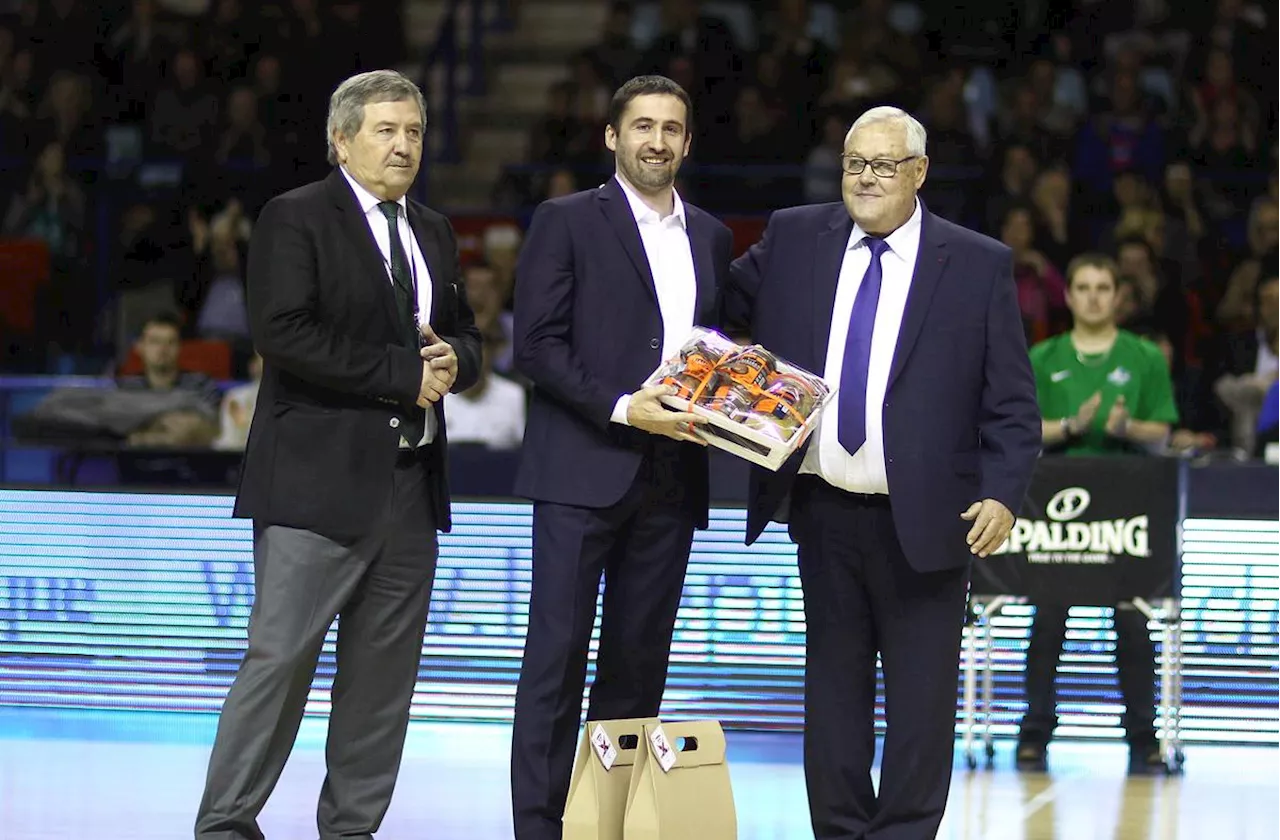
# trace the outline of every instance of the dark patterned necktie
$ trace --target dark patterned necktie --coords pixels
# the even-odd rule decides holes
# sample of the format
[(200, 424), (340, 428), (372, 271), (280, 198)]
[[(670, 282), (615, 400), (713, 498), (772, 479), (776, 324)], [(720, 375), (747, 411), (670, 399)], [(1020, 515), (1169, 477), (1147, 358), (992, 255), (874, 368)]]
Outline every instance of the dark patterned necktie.
[[(385, 201), (378, 204), (379, 209), (387, 219), (391, 257), (391, 271), (396, 298), (403, 343), (416, 350), (420, 345), (416, 314), (417, 310), (416, 290), (407, 254), (399, 234), (398, 225), (400, 207), (397, 202)], [(402, 436), (415, 448), (423, 436), (426, 422), (424, 410), (414, 405), (403, 420)]]
[(391, 257), (391, 271), (397, 302), (401, 330), (404, 343), (416, 349), (419, 345), (418, 332), (416, 325), (416, 291), (414, 287), (413, 278), (406, 252), (398, 231), (399, 206), (397, 202), (385, 201), (378, 204), (379, 209), (387, 219)]

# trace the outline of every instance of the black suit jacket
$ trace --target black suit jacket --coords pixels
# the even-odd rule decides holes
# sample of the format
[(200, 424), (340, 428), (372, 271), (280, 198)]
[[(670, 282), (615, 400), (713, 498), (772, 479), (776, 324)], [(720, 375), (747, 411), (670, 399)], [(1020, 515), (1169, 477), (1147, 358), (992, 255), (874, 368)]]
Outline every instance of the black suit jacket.
[[(1041, 445), (1041, 419), (1012, 276), (1011, 251), (1000, 243), (934, 216), (922, 208), (921, 241), (883, 404), (886, 468), (897, 535), (910, 564), (920, 572), (960, 567), (971, 559), (964, 538), (970, 526), (959, 515), (975, 501), (992, 497), (1017, 514), (1024, 499)], [(725, 293), (725, 320), (747, 326), (754, 340), (793, 363), (818, 374), (824, 371), (835, 296), (844, 253), (854, 225), (841, 202), (792, 208), (773, 213), (761, 241), (732, 263), (731, 282)], [(807, 443), (776, 473), (753, 467), (749, 499), (747, 542), (755, 541), (770, 519), (779, 518), (807, 448)]]
[[(535, 384), (527, 420), (522, 454), (515, 485), (518, 494), (532, 499), (593, 508), (615, 505), (632, 485), (643, 457), (656, 442), (652, 435), (610, 421), (618, 397), (636, 391), (662, 360), (663, 326), (655, 287), (634, 214), (615, 177), (599, 188), (544, 202), (535, 212), (516, 269), (514, 348), (515, 366)], [(695, 325), (718, 326), (719, 290), (727, 280), (733, 240), (729, 230), (712, 216), (686, 203), (686, 220), (697, 284)], [(705, 524), (708, 510), (707, 454), (701, 446), (680, 445), (680, 479), (699, 522)]]
[(1183, 424), (1198, 431), (1212, 432), (1224, 443), (1229, 442), (1231, 435), (1231, 411), (1216, 394), (1215, 385), (1224, 376), (1239, 376), (1252, 373), (1256, 369), (1258, 361), (1259, 341), (1257, 330), (1251, 329), (1226, 334), (1218, 338), (1201, 375), (1189, 411), (1183, 411), (1180, 405), (1180, 414), (1184, 417)]
[[(383, 259), (353, 191), (337, 169), (328, 177), (273, 198), (260, 212), (251, 239), (247, 271), (248, 305), (253, 340), (264, 361), (263, 377), (244, 458), (234, 515), (259, 522), (307, 529), (335, 539), (356, 538), (368, 532), (387, 507), (400, 436), (399, 421), (414, 404), (421, 388), (422, 361), (416, 349), (403, 345), (398, 335), (395, 296)], [(480, 367), (480, 338), (461, 283), (454, 232), (444, 216), (410, 200), (407, 217), (430, 272), (432, 286), (431, 325), (456, 351), (459, 369), (453, 391), (464, 390), (476, 382)], [(434, 405), (438, 432), (426, 455), (435, 468), (431, 490), (438, 529), (450, 530), (445, 418), (440, 402)]]

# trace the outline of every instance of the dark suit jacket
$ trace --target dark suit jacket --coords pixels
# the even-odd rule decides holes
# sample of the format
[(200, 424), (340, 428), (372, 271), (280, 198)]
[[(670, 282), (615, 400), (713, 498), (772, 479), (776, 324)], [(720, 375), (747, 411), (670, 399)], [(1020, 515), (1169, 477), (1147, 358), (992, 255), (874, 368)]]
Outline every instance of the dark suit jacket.
[[(246, 450), (234, 515), (260, 522), (302, 528), (336, 539), (355, 538), (367, 533), (387, 507), (400, 435), (398, 421), (415, 403), (421, 386), (422, 362), (416, 349), (402, 344), (397, 328), (395, 295), (382, 257), (355, 196), (340, 170), (330, 176), (271, 199), (258, 217), (251, 240), (247, 270), (248, 305), (253, 341), (266, 363)], [(445, 217), (411, 200), (408, 204), (409, 222), (429, 268), (432, 285), (431, 325), (456, 351), (459, 369), (453, 391), (464, 390), (476, 382), (481, 364), (479, 334), (461, 284), (454, 233)], [(426, 455), (435, 466), (432, 493), (438, 529), (450, 530), (443, 403), (434, 404), (438, 432)]]
[[(920, 571), (961, 567), (971, 558), (964, 538), (970, 526), (959, 515), (975, 501), (991, 497), (1017, 513), (1024, 499), (1041, 443), (1041, 420), (1011, 272), (1011, 252), (1003, 245), (924, 211), (917, 262), (902, 321), (883, 410), (887, 476), (898, 537), (911, 566)], [(824, 371), (835, 294), (844, 253), (853, 225), (842, 203), (829, 203), (782, 210), (772, 215), (761, 241), (733, 263), (725, 301), (726, 321), (747, 325), (754, 340), (791, 362), (820, 375)], [(746, 541), (755, 541), (769, 520), (780, 515), (807, 446), (798, 451), (777, 473), (752, 468)]]
[(1199, 379), (1191, 404), (1193, 409), (1185, 413), (1183, 424), (1198, 431), (1208, 431), (1214, 433), (1223, 443), (1229, 443), (1231, 437), (1232, 413), (1217, 395), (1215, 385), (1224, 376), (1236, 377), (1253, 373), (1258, 365), (1259, 337), (1256, 328), (1228, 333), (1218, 338)]
[(1217, 354), (1213, 361), (1213, 373), (1215, 377), (1228, 375), (1239, 376), (1254, 372), (1258, 366), (1259, 339), (1257, 329), (1251, 329), (1229, 333), (1221, 338)]
[[(514, 363), (534, 384), (515, 492), (531, 499), (592, 508), (608, 507), (620, 501), (633, 482), (642, 459), (658, 439), (609, 420), (618, 397), (635, 391), (661, 362), (663, 326), (654, 283), (634, 215), (615, 177), (599, 188), (544, 202), (535, 213), (518, 261), (515, 292)], [(712, 216), (686, 203), (686, 220), (697, 284), (695, 325), (718, 325), (719, 290), (727, 280), (733, 240), (727, 228)], [(680, 479), (700, 522), (706, 523), (708, 503), (707, 456), (701, 446), (680, 445)]]

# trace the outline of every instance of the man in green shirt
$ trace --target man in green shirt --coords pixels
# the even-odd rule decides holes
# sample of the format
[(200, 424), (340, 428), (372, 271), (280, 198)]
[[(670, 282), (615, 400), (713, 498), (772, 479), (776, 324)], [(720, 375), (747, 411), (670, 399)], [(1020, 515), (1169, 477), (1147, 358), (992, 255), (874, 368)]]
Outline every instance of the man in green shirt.
[[(1087, 253), (1072, 260), (1067, 273), (1067, 302), (1074, 318), (1072, 331), (1043, 341), (1029, 350), (1042, 417), (1044, 449), (1069, 455), (1088, 456), (1154, 452), (1163, 446), (1178, 419), (1169, 367), (1160, 349), (1153, 343), (1116, 326), (1117, 267), (1108, 257)], [(1114, 620), (1117, 637), (1117, 672), (1127, 711), (1123, 721), (1130, 750), (1130, 772), (1146, 772), (1162, 764), (1154, 727), (1154, 652), (1144, 615), (1126, 603), (1116, 607)], [(1028, 708), (1021, 725), (1017, 755), (1019, 769), (1045, 770), (1047, 745), (1057, 724), (1054, 680), (1058, 656), (1064, 641), (1068, 604), (1037, 604), (1027, 655), (1026, 684)]]

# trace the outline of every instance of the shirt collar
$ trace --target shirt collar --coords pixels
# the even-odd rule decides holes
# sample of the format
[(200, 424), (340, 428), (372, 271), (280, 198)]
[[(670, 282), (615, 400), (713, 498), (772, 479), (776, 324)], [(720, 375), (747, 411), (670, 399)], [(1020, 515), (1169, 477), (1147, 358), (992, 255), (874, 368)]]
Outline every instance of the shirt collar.
[[(918, 197), (915, 202), (913, 213), (905, 223), (884, 238), (890, 252), (902, 258), (911, 253), (913, 246), (918, 246), (922, 220), (922, 210)], [(850, 250), (860, 246), (865, 247), (864, 241), (869, 235), (855, 222), (847, 247)]]
[(673, 213), (665, 219), (660, 218), (658, 213), (644, 203), (641, 199), (623, 180), (615, 174), (615, 179), (624, 193), (637, 224), (641, 224), (649, 222), (665, 222), (670, 218), (674, 217), (682, 229), (687, 229), (687, 223), (684, 205), (677, 191), (673, 190)]
[[(358, 183), (343, 166), (340, 170), (353, 190), (363, 213), (367, 215), (383, 201), (375, 196)], [(407, 219), (407, 203), (406, 198), (402, 196), (397, 203)]]

